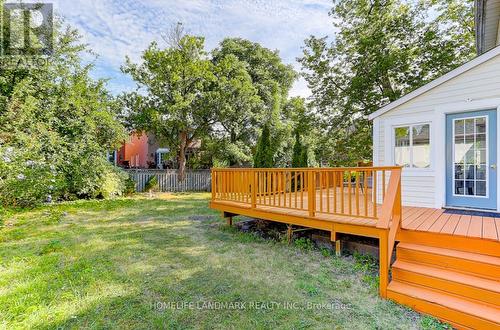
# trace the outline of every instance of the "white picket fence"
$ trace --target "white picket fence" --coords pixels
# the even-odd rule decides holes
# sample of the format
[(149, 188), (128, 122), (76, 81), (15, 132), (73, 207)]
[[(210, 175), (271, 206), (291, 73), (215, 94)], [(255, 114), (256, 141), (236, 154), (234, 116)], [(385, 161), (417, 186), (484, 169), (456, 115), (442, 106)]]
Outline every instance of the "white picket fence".
[(211, 191), (211, 175), (210, 170), (186, 170), (185, 179), (181, 182), (178, 181), (178, 171), (171, 169), (165, 170), (143, 169), (126, 169), (132, 180), (136, 181), (136, 190), (139, 192), (143, 192), (146, 184), (152, 176), (157, 176), (159, 187), (160, 192), (173, 192), (196, 191)]

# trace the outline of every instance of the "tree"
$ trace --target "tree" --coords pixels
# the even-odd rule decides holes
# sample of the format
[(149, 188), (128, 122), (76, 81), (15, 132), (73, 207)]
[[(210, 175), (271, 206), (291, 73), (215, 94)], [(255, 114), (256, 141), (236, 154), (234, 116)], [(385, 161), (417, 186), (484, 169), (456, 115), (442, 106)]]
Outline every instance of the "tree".
[(298, 76), (292, 66), (284, 64), (277, 51), (271, 50), (251, 41), (239, 38), (225, 38), (212, 53), (212, 62), (218, 63), (229, 55), (235, 56), (239, 61), (243, 62), (260, 99), (262, 104), (254, 108), (251, 114), (252, 119), (246, 129), (251, 133), (247, 140), (241, 140), (242, 145), (255, 145), (259, 128), (267, 124), (273, 137), (276, 153), (281, 162), (277, 165), (283, 166), (290, 162), (290, 152), (293, 142), (293, 136), (290, 123), (284, 120), (283, 111), (288, 99), (288, 94)]
[[(314, 166), (315, 162), (314, 153), (318, 137), (320, 133), (317, 129), (315, 123), (318, 120), (306, 103), (305, 99), (300, 97), (293, 97), (288, 100), (283, 111), (283, 122), (288, 123), (290, 129), (294, 132), (293, 135), (295, 139), (293, 146), (293, 150), (291, 158), (292, 167), (308, 167), (309, 165)], [(289, 158), (285, 155), (280, 155), (279, 158)]]
[(302, 144), (301, 141), (300, 135), (298, 130), (296, 130), (295, 133), (295, 143), (293, 148), (292, 165), (293, 168), (308, 167), (308, 147)]
[(35, 68), (18, 66), (14, 68), (3, 68), (0, 72), (1, 95), (0, 116), (0, 202), (5, 205), (29, 206), (48, 200), (79, 197), (106, 197), (120, 192), (126, 175), (118, 170), (107, 161), (106, 152), (117, 148), (126, 136), (124, 128), (117, 119), (117, 109), (116, 102), (105, 89), (103, 80), (94, 80), (90, 78), (91, 64), (83, 64), (81, 58), (87, 48), (79, 43), (80, 37), (77, 31), (70, 28), (63, 30), (56, 24), (54, 47), (54, 53), (46, 63)]
[(186, 160), (186, 150), (190, 143), (206, 135), (210, 129), (214, 119), (212, 107), (207, 106), (208, 87), (214, 82), (213, 66), (204, 49), (204, 38), (186, 35), (179, 39), (178, 44), (161, 50), (155, 41), (145, 51), (142, 56), (143, 64), (135, 64), (127, 57), (126, 64), (121, 68), (123, 72), (129, 74), (137, 84), (137, 91), (122, 96), (129, 118), (132, 127), (139, 131), (147, 131), (155, 134), (159, 140), (165, 142), (178, 156), (179, 180), (183, 180), (185, 176)]
[(241, 61), (247, 64), (247, 69), (254, 85), (258, 89), (258, 94), (264, 103), (265, 108), (268, 116), (277, 110), (282, 108), (286, 101), (289, 92), (292, 87), (297, 75), (292, 66), (284, 64), (279, 55), (278, 51), (273, 51), (251, 41), (239, 38), (225, 38), (213, 52), (213, 58), (214, 62), (218, 62), (229, 54), (236, 56)]
[(310, 37), (306, 41), (302, 56), (299, 60), (303, 68), (303, 74), (312, 92), (311, 103), (322, 119), (323, 136), (319, 156), (323, 159), (329, 159), (333, 164), (350, 165), (359, 160), (371, 158), (371, 124), (366, 117), (382, 106), (392, 101), (453, 69), (474, 56), (473, 32), (470, 25), (473, 20), (472, 1), (442, 0), (411, 2), (396, 0), (336, 0), (330, 14), (338, 31), (331, 43), (325, 38)]
[(260, 122), (259, 114), (262, 110), (263, 105), (250, 76), (247, 71), (247, 65), (231, 53), (214, 63), (214, 74), (216, 78), (211, 87), (209, 105), (213, 108), (216, 122), (212, 130), (213, 146), (213, 156), (229, 165), (240, 165), (252, 162), (251, 148), (257, 134), (257, 126)]
[(292, 164), (292, 168), (301, 167), (301, 163), (302, 151), (303, 147), (300, 141), (300, 136), (298, 131), (296, 129), (295, 136), (295, 143), (293, 149)]
[(273, 167), (274, 163), (274, 149), (272, 145), (269, 126), (266, 123), (263, 128), (259, 139), (257, 143), (256, 150), (254, 158), (254, 168), (269, 168)]

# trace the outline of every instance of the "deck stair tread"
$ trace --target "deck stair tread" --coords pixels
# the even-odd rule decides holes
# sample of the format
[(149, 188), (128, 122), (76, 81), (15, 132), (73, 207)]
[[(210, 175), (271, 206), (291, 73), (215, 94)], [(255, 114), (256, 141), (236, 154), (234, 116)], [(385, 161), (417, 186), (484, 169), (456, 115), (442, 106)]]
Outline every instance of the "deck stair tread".
[(415, 263), (401, 260), (397, 260), (392, 266), (393, 268), (428, 276), (435, 278), (446, 280), (465, 285), (494, 292), (500, 294), (500, 282), (494, 280), (488, 279), (472, 274), (467, 274), (435, 266)]
[(388, 287), (389, 297), (391, 291), (434, 304), (478, 318), (499, 324), (500, 328), (500, 309), (487, 304), (472, 301), (453, 295), (440, 292), (430, 288), (423, 287), (416, 285), (392, 280)]
[(398, 248), (402, 249), (413, 250), (451, 257), (478, 262), (500, 267), (500, 257), (491, 256), (487, 255), (456, 250), (436, 247), (410, 243), (402, 242), (398, 244)]

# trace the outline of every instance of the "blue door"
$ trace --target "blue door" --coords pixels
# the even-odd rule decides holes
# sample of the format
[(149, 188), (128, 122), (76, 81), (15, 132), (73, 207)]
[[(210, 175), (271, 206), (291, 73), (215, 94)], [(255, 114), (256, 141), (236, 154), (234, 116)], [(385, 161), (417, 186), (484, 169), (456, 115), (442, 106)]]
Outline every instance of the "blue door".
[(497, 114), (496, 110), (488, 110), (448, 115), (446, 122), (446, 206), (486, 209), (497, 209), (497, 171), (496, 167), (497, 161)]

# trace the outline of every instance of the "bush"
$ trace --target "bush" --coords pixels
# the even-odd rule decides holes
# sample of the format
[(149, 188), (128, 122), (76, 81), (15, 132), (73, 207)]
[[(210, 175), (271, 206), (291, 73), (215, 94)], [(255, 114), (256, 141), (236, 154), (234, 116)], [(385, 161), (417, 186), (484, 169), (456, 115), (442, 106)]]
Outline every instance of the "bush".
[(40, 156), (35, 152), (30, 152), (17, 148), (0, 146), (0, 202), (3, 206), (26, 207), (39, 204), (57, 197), (61, 183), (56, 170), (56, 166), (52, 162), (47, 160)]
[(153, 191), (157, 191), (158, 189), (158, 179), (155, 174), (155, 176), (150, 177), (145, 186), (145, 191), (149, 192)]
[(125, 188), (123, 193), (125, 196), (129, 196), (135, 193), (136, 191), (136, 182), (130, 178), (130, 175), (125, 181)]
[(109, 163), (106, 158), (99, 155), (94, 157), (89, 157), (84, 160), (71, 159), (71, 157), (62, 157), (63, 161), (54, 157), (48, 159), (39, 151), (36, 143), (26, 149), (10, 147), (0, 145), (0, 204), (4, 206), (21, 207), (31, 207), (46, 202), (61, 200), (70, 200), (78, 198), (109, 198), (122, 195), (126, 189), (128, 176), (125, 172)]
[(100, 186), (98, 192), (98, 197), (107, 199), (122, 195), (125, 190), (126, 186), (126, 182), (129, 177), (127, 173), (122, 170), (118, 168), (113, 166), (109, 166), (106, 171), (102, 175), (101, 179), (99, 182)]
[(5, 206), (30, 207), (48, 201), (81, 198), (110, 197), (121, 194), (124, 188), (125, 176), (107, 161), (106, 152), (118, 148), (128, 135), (119, 117), (120, 107), (116, 99), (107, 92), (104, 80), (95, 80), (90, 77), (92, 68), (83, 58), (87, 48), (80, 44), (78, 33), (70, 28), (62, 30), (55, 26), (53, 38), (54, 46), (58, 49), (47, 64), (34, 70), (17, 69), (0, 71), (0, 83), (6, 86), (5, 81), (9, 81), (8, 88), (0, 89), (0, 203)]

